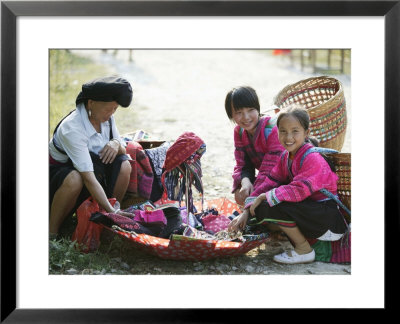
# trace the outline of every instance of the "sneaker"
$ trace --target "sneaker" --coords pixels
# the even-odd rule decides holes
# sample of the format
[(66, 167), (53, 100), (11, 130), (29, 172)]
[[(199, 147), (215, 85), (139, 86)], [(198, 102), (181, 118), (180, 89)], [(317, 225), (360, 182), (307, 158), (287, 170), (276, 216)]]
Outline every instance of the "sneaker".
[(275, 255), (273, 259), (275, 262), (287, 264), (293, 264), (310, 263), (314, 261), (315, 259), (315, 251), (313, 250), (310, 252), (306, 254), (299, 255), (293, 250), (291, 250), (290, 253), (286, 252), (284, 252), (278, 255)]

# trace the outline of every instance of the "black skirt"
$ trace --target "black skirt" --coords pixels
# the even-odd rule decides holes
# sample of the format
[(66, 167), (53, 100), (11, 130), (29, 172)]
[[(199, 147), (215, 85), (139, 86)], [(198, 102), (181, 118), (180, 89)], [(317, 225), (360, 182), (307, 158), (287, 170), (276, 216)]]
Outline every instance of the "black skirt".
[[(113, 193), (115, 184), (119, 174), (122, 162), (129, 159), (126, 154), (118, 155), (111, 164), (105, 164), (101, 161), (99, 156), (91, 152), (90, 153), (94, 168), (94, 173), (97, 179), (103, 188), (108, 198), (112, 198), (112, 193)], [(71, 160), (68, 160), (68, 162), (64, 164), (50, 164), (49, 169), (49, 179), (50, 183), (49, 190), (49, 205), (50, 209), (56, 191), (60, 188), (64, 180), (72, 170), (76, 170), (73, 165)], [(87, 199), (90, 195), (85, 186), (84, 186), (78, 198), (73, 213), (79, 207), (81, 203)]]
[(338, 208), (337, 204), (332, 200), (317, 202), (309, 199), (299, 202), (283, 202), (271, 208), (266, 201), (262, 202), (255, 210), (255, 218), (250, 218), (247, 225), (259, 225), (271, 223), (286, 227), (298, 227), (299, 229), (306, 238), (318, 238), (325, 234), (328, 230), (336, 234), (344, 234), (347, 228), (343, 217)]

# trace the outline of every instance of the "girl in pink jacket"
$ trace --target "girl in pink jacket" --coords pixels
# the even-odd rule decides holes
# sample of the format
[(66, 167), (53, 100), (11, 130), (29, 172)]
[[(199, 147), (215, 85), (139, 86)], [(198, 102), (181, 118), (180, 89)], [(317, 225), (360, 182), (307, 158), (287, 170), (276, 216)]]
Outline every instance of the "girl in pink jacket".
[(307, 111), (303, 108), (296, 106), (291, 106), (279, 115), (277, 122), (280, 142), (285, 149), (278, 162), (261, 184), (258, 185), (246, 200), (244, 212), (232, 221), (228, 228), (233, 232), (244, 228), (248, 221), (250, 215), (256, 218), (250, 220), (248, 224), (258, 224), (267, 223), (270, 230), (278, 230), (283, 231), (294, 245), (294, 250), (274, 256), (274, 261), (289, 264), (314, 262), (315, 253), (306, 238), (316, 238), (320, 240), (334, 241), (340, 239), (346, 230), (346, 225), (335, 201), (320, 192), (321, 189), (325, 189), (337, 196), (337, 176), (331, 169), (328, 163), (320, 153), (314, 152), (305, 154), (309, 149), (315, 147), (310, 142), (309, 135), (310, 131), (309, 127), (310, 121)]
[[(265, 178), (278, 161), (281, 154), (284, 150), (279, 141), (278, 136), (278, 131), (276, 125), (276, 119), (266, 116), (261, 117), (259, 100), (255, 90), (248, 86), (243, 86), (232, 89), (227, 95), (225, 101), (225, 108), (228, 118), (237, 124), (234, 130), (234, 141), (235, 149), (234, 153), (236, 164), (232, 175), (233, 179), (232, 193), (234, 193), (236, 202), (240, 205), (244, 205), (245, 200), (253, 191), (258, 184), (263, 183)], [(256, 168), (259, 172), (255, 178), (255, 172)]]

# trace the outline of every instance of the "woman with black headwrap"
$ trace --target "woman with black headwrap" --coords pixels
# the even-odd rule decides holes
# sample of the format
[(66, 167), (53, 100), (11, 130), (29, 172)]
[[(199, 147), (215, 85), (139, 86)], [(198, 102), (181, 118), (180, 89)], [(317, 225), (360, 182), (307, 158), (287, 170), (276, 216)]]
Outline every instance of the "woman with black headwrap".
[(55, 236), (58, 232), (63, 221), (74, 212), (79, 205), (91, 195), (105, 211), (121, 213), (110, 204), (108, 198), (115, 197), (119, 202), (123, 198), (127, 189), (130, 177), (131, 168), (124, 145), (120, 138), (113, 114), (119, 106), (128, 107), (132, 100), (132, 89), (130, 84), (126, 79), (115, 77), (106, 77), (91, 81), (82, 85), (82, 89), (76, 100), (76, 108), (57, 125), (49, 144), (50, 166), (50, 224), (49, 228), (50, 236)]

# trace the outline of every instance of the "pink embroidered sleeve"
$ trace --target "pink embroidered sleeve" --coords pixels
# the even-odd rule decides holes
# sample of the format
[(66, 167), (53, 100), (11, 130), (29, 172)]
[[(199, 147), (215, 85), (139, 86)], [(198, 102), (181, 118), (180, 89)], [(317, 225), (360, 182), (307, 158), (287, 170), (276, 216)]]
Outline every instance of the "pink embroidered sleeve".
[[(282, 173), (283, 175), (282, 164), (283, 163), (278, 163), (270, 172), (268, 175), (263, 178), (263, 182), (258, 182), (258, 183), (253, 192), (251, 195), (252, 196), (256, 197), (262, 193), (264, 193), (275, 187), (277, 187), (283, 180)], [(258, 181), (258, 176), (257, 179)]]
[(309, 155), (308, 155), (304, 162), (302, 167), (289, 184), (280, 186), (269, 190), (266, 194), (267, 201), (270, 206), (276, 205), (283, 201), (292, 202), (297, 202), (302, 201), (321, 189), (327, 187), (331, 188), (336, 186), (337, 177), (336, 174), (331, 171), (329, 166), (327, 163), (319, 153), (314, 153)]
[(269, 175), (264, 178), (264, 182), (258, 184), (258, 185), (252, 193), (246, 200), (245, 203), (245, 209), (250, 207), (251, 205), (254, 201), (260, 194), (265, 193), (278, 186), (279, 186), (279, 183), (283, 182), (285, 177), (284, 178), (283, 161), (279, 161), (271, 171)]
[(243, 146), (239, 131), (240, 131), (240, 127), (235, 127), (234, 132), (234, 142), (235, 148), (234, 155), (236, 162), (232, 176), (233, 180), (232, 194), (240, 185), (241, 183), (241, 174), (242, 170), (245, 165), (245, 153), (243, 149), (242, 150)]
[(268, 150), (264, 157), (255, 182), (254, 181), (254, 186), (255, 190), (266, 181), (266, 179), (271, 172), (271, 170), (279, 163), (281, 155), (284, 150), (282, 146), (279, 141), (278, 134), (278, 130), (276, 126), (271, 130), (272, 131), (268, 138), (267, 143)]

